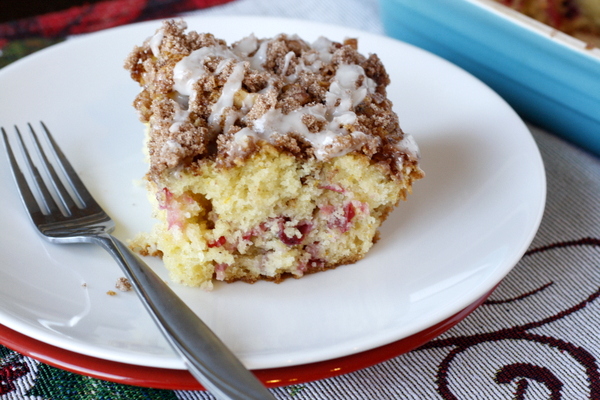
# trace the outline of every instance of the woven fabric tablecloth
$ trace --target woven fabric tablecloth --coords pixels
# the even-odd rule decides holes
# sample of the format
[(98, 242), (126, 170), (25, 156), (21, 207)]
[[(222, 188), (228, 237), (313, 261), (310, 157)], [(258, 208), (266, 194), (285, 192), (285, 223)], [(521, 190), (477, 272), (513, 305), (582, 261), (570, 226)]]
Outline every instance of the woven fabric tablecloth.
[[(320, 381), (272, 389), (278, 399), (316, 400), (385, 399), (600, 399), (600, 198), (600, 160), (593, 156), (534, 126), (528, 125), (540, 149), (546, 167), (548, 190), (546, 210), (538, 233), (525, 256), (485, 303), (454, 328), (418, 349), (372, 367), (345, 375)], [(209, 393), (198, 391), (171, 391), (125, 386), (59, 370), (0, 346), (0, 400), (17, 399), (213, 399)], [(203, 5), (214, 5), (219, 1), (163, 1), (163, 7), (152, 8), (158, 1), (130, 1), (131, 7), (144, 3), (146, 12), (130, 13), (125, 19), (114, 18), (110, 25), (173, 15), (270, 15), (306, 19), (348, 26), (376, 33), (383, 33), (376, 0), (337, 1), (333, 0), (237, 0), (223, 5), (195, 11), (189, 11)], [(0, 62), (6, 63), (27, 53), (31, 46), (23, 45), (22, 39), (33, 40), (42, 47), (68, 35), (106, 27), (109, 25), (65, 24), (59, 33), (33, 29), (31, 36), (23, 23), (0, 25)]]

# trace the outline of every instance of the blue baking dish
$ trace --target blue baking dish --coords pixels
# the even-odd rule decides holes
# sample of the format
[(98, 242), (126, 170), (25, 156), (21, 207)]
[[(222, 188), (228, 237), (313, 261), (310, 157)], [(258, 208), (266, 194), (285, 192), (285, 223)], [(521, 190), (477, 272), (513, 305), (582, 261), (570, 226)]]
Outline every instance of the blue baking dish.
[(443, 57), (473, 74), (499, 93), (522, 117), (600, 156), (600, 48), (591, 48), (585, 43), (491, 0), (380, 0), (382, 20), (387, 34), (393, 37), (425, 49)]

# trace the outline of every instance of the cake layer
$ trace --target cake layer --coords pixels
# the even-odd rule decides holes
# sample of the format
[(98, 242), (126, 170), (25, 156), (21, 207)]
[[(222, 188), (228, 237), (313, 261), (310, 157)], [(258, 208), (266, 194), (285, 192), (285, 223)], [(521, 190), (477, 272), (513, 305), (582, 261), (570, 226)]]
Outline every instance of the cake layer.
[[(306, 274), (354, 262), (363, 257), (372, 246), (378, 227), (392, 209), (405, 194), (396, 180), (391, 180), (384, 169), (373, 163), (364, 155), (350, 154), (336, 158), (330, 162), (300, 160), (269, 145), (265, 145), (242, 165), (221, 170), (213, 161), (208, 161), (195, 168), (178, 172), (161, 188), (151, 182), (149, 193), (159, 222), (152, 233), (141, 236), (134, 246), (143, 253), (162, 256), (174, 282), (211, 289), (213, 275), (217, 280), (254, 282), (258, 279), (281, 280), (289, 275), (298, 278)], [(404, 187), (410, 187), (409, 177)], [(410, 170), (404, 176), (411, 177)]]

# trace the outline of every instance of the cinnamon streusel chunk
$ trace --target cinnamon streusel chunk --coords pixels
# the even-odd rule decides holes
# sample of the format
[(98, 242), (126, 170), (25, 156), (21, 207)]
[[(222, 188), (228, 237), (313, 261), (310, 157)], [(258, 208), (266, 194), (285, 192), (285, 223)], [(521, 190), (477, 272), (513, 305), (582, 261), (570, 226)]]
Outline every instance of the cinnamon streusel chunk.
[(364, 257), (376, 238), (378, 228), (395, 206), (410, 193), (414, 181), (424, 176), (418, 165), (419, 151), (412, 137), (402, 131), (386, 93), (389, 77), (377, 55), (364, 56), (357, 51), (357, 41), (350, 39), (340, 43), (321, 38), (310, 44), (296, 36), (281, 34), (271, 39), (258, 39), (253, 34), (230, 45), (208, 33), (187, 32), (184, 21), (166, 21), (156, 33), (130, 54), (125, 65), (142, 89), (134, 104), (147, 128), (145, 147), (149, 164), (147, 178), (148, 194), (158, 221), (152, 232), (140, 235), (131, 246), (141, 253), (161, 256), (174, 282), (211, 289), (214, 280), (254, 282), (259, 279), (279, 281), (289, 276), (296, 277), (354, 262)]

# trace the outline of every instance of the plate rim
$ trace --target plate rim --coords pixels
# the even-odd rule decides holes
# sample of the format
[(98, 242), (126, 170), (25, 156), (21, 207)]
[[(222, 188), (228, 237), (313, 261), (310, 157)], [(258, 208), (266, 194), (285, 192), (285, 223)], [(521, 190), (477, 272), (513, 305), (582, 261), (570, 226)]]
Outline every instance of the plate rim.
[[(206, 390), (187, 370), (141, 366), (97, 358), (63, 349), (26, 336), (0, 324), (0, 341), (2, 345), (25, 356), (35, 359), (48, 365), (74, 373), (98, 379), (122, 384), (168, 390)], [(481, 306), (496, 289), (497, 285), (466, 308), (442, 321), (420, 332), (382, 346), (341, 357), (312, 363), (272, 368), (252, 370), (258, 379), (268, 388), (282, 387), (331, 378), (347, 374), (376, 365), (414, 350), (453, 328)]]

